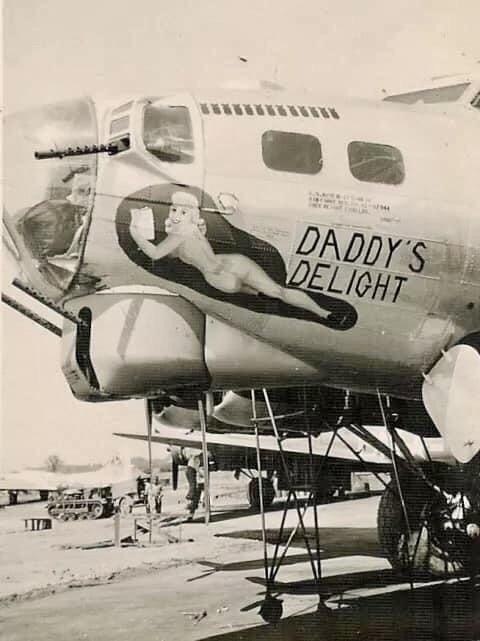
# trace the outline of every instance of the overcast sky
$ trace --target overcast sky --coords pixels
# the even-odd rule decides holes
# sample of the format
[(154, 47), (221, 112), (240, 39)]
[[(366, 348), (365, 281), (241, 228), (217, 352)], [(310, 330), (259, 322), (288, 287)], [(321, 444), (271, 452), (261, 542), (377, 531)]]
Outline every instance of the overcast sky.
[[(418, 87), (429, 77), (478, 69), (480, 57), (480, 0), (395, 0), (304, 0), (295, 4), (282, 0), (259, 1), (195, 0), (80, 0), (4, 0), (4, 104), (7, 112), (80, 94), (161, 93), (164, 88), (211, 86), (239, 77), (274, 79), (287, 86), (322, 89), (329, 93), (377, 99), (383, 93)], [(3, 309), (3, 400), (0, 469), (41, 463), (48, 455), (55, 452), (69, 462), (101, 462), (115, 453), (144, 453), (145, 448), (122, 445), (110, 436), (113, 429), (140, 430), (144, 421), (142, 402), (92, 405), (74, 401), (59, 369), (59, 341), (12, 311)], [(239, 62), (239, 55), (248, 58), (248, 64)]]

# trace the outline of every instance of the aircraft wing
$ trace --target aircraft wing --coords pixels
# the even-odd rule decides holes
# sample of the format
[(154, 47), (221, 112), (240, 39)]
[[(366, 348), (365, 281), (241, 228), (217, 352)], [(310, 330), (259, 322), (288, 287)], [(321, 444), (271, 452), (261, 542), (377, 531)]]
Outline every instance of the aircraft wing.
[[(364, 441), (345, 428), (340, 428), (337, 433), (350, 445), (353, 451), (337, 438), (330, 449), (329, 458), (338, 463), (347, 462), (353, 471), (365, 469), (365, 464), (370, 468), (380, 471), (389, 469), (391, 464), (390, 460)], [(256, 439), (253, 433), (240, 433), (232, 431), (220, 433), (207, 432), (207, 446), (210, 453), (214, 458), (233, 458), (251, 460), (256, 448)], [(201, 432), (197, 429), (163, 425), (155, 427), (151, 438), (152, 442), (181, 447), (202, 450)], [(282, 439), (282, 449), (288, 456), (309, 457), (309, 449), (308, 440), (303, 436)], [(451, 463), (452, 457), (442, 438), (428, 438), (424, 440), (430, 453), (431, 460), (444, 463)], [(424, 445), (419, 437), (403, 430), (399, 430), (403, 439), (407, 444), (415, 459), (422, 463), (428, 461)], [(312, 451), (314, 456), (325, 456), (332, 436), (332, 432), (324, 432), (312, 438)], [(262, 454), (280, 454), (276, 438), (272, 435), (261, 434), (259, 438)], [(383, 427), (367, 427), (368, 430), (388, 447), (390, 437)], [(126, 433), (115, 433), (115, 435), (131, 439), (147, 441), (148, 437), (144, 434)], [(363, 463), (358, 460), (355, 451), (361, 458)]]
[(22, 473), (17, 473), (13, 472), (0, 475), (0, 490), (23, 491), (53, 491), (62, 485), (61, 477), (55, 473), (28, 471)]
[[(256, 440), (254, 434), (222, 433), (207, 433), (207, 444), (209, 452), (214, 456), (223, 455), (230, 451), (235, 451), (239, 456), (243, 452), (247, 455), (252, 453), (256, 447)], [(200, 450), (202, 446), (201, 432), (194, 430), (186, 430), (182, 428), (162, 426), (153, 433), (151, 438), (152, 442)], [(363, 459), (369, 466), (382, 467), (389, 465), (388, 459), (345, 429), (340, 429), (339, 433)], [(338, 460), (351, 462), (353, 468), (365, 469), (353, 452), (337, 438), (330, 451), (329, 458)], [(309, 456), (308, 441), (304, 436), (297, 438), (287, 438), (282, 441), (282, 449), (287, 455)], [(312, 438), (312, 448), (314, 456), (326, 456), (332, 434), (327, 432)], [(273, 435), (260, 435), (260, 447), (263, 453), (279, 453), (278, 443)], [(138, 440), (147, 441), (148, 437), (144, 434), (122, 433), (115, 433), (116, 436)]]

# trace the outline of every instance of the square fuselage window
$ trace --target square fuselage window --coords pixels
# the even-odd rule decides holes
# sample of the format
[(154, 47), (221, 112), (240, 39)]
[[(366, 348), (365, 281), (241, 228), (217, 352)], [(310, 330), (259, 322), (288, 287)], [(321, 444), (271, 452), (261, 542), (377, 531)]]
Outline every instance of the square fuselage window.
[(322, 168), (322, 150), (320, 142), (317, 138), (311, 135), (291, 132), (275, 131), (271, 130), (265, 132), (262, 136), (262, 155), (265, 165), (269, 168), (278, 171), (306, 174), (316, 174), (320, 172)]
[(363, 182), (380, 183), (392, 185), (397, 185), (403, 182), (405, 177), (405, 171), (403, 159), (401, 152), (395, 147), (384, 144), (359, 141), (354, 141), (349, 143), (348, 148), (348, 156), (350, 171), (355, 178)]

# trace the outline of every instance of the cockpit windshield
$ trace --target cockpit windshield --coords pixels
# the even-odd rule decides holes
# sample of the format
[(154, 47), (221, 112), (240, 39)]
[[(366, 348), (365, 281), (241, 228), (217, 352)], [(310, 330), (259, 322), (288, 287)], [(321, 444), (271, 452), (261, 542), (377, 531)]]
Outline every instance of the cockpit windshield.
[(66, 291), (78, 267), (87, 219), (92, 208), (96, 175), (96, 154), (35, 159), (35, 153), (96, 145), (98, 141), (96, 119), (93, 104), (86, 98), (62, 102), (14, 115), (6, 119), (4, 143), (5, 174), (4, 199), (9, 233), (19, 255), (22, 269), (28, 276), (35, 272), (57, 290)]
[(187, 106), (175, 106), (157, 102), (146, 106), (144, 113), (144, 127), (143, 138), (146, 149), (157, 158), (165, 162), (192, 163), (194, 159), (194, 146), (191, 120)]
[(422, 103), (426, 104), (449, 103), (458, 101), (465, 94), (471, 83), (466, 83), (459, 83), (446, 86), (437, 87), (388, 96), (384, 98), (385, 101), (396, 102), (407, 104), (411, 104)]

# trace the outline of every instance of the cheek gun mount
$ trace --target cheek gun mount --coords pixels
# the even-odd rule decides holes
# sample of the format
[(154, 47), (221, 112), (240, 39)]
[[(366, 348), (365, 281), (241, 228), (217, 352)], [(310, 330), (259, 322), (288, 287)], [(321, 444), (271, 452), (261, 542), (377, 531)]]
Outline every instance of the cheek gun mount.
[(51, 149), (47, 151), (40, 150), (34, 152), (35, 159), (40, 160), (56, 158), (60, 158), (93, 154), (106, 153), (111, 156), (126, 150), (130, 148), (130, 138), (127, 136), (117, 140), (113, 143), (80, 147), (69, 147), (62, 149)]

